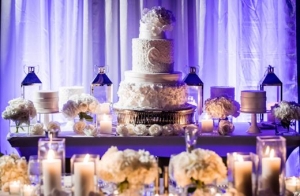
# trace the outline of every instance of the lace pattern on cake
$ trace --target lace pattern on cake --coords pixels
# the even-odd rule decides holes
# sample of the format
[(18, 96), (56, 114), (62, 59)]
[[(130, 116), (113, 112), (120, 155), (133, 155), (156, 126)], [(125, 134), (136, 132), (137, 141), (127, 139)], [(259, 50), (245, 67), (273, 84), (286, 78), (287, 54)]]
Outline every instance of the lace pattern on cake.
[(139, 72), (154, 73), (172, 73), (174, 70), (173, 65), (174, 61), (173, 52), (173, 42), (170, 40), (157, 40), (137, 39), (133, 39), (132, 45), (133, 57), (132, 62), (133, 60), (133, 68), (132, 66), (133, 71)]
[(116, 106), (124, 108), (137, 108), (154, 109), (158, 108), (159, 109), (170, 109), (179, 108), (182, 106), (184, 106), (187, 101), (186, 98), (187, 91), (186, 90), (186, 85), (183, 83), (177, 83), (173, 85), (158, 84), (144, 83), (136, 84), (138, 83), (132, 83), (121, 81), (118, 92), (119, 100)]

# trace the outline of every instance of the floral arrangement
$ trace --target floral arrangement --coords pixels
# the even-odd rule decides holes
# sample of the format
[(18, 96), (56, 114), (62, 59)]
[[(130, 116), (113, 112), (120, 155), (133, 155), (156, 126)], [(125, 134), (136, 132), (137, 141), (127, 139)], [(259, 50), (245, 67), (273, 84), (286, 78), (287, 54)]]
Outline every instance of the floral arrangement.
[(172, 157), (171, 158), (169, 166), (170, 171), (171, 175), (179, 186), (184, 187), (194, 184), (199, 189), (204, 188), (205, 185), (208, 185), (216, 181), (221, 182), (226, 179), (227, 175), (227, 170), (220, 156), (214, 152), (209, 150), (198, 148), (188, 152), (183, 152), (179, 154)]
[(97, 172), (101, 179), (107, 182), (111, 182), (117, 184), (118, 189), (121, 193), (127, 190), (142, 186), (153, 182), (157, 176), (158, 172), (158, 165), (156, 160), (154, 156), (147, 151), (142, 150), (136, 151), (129, 149), (123, 151), (119, 151), (116, 147), (113, 146), (108, 149), (99, 162), (99, 168)]
[[(89, 113), (95, 114), (100, 109), (100, 105), (96, 98), (92, 95), (86, 94), (82, 93), (84, 94), (76, 95), (72, 95), (67, 102), (63, 106), (62, 112), (64, 116), (65, 116), (70, 119), (74, 119), (78, 116), (79, 117), (79, 121), (74, 124), (73, 127), (74, 132), (78, 134), (85, 134), (85, 130), (87, 129), (91, 129), (91, 127), (87, 127), (86, 121), (92, 122), (93, 118)], [(95, 129), (95, 127), (92, 128)]]
[(162, 7), (158, 6), (159, 7), (154, 7), (150, 9), (145, 8), (142, 13), (141, 21), (141, 27), (147, 29), (147, 30), (151, 30), (154, 35), (158, 35), (159, 34), (163, 31), (171, 31), (173, 28), (172, 23), (176, 22), (175, 21), (175, 18), (172, 13), (172, 12)]
[(295, 102), (282, 101), (278, 104), (276, 104), (271, 108), (272, 112), (276, 118), (280, 120), (282, 125), (284, 128), (288, 128), (289, 127), (292, 120), (299, 120), (300, 118), (300, 104), (298, 104)]
[(9, 191), (9, 183), (13, 181), (18, 181), (23, 184), (30, 184), (29, 175), (28, 177), (27, 168), (27, 163), (25, 158), (21, 158), (17, 155), (15, 154), (12, 154), (8, 155), (4, 155), (0, 157), (0, 187), (2, 191), (7, 192)]
[(9, 104), (2, 113), (2, 118), (7, 120), (11, 120), (15, 122), (16, 126), (16, 133), (18, 133), (18, 130), (21, 126), (24, 123), (28, 125), (30, 124), (30, 120), (34, 118), (37, 114), (36, 110), (32, 101), (24, 99), (20, 97), (11, 100), (7, 103)]
[(228, 117), (230, 115), (234, 117), (238, 117), (239, 116), (240, 104), (236, 101), (229, 98), (225, 96), (220, 96), (222, 97), (210, 98), (205, 101), (205, 110), (207, 114), (214, 118), (217, 118), (224, 119)]
[(76, 95), (72, 95), (67, 102), (63, 106), (62, 112), (67, 118), (74, 119), (78, 114), (80, 120), (84, 119), (88, 121), (92, 121), (93, 118), (87, 113), (96, 113), (97, 109), (98, 109), (99, 103), (96, 98), (91, 95), (82, 93), (84, 94)]

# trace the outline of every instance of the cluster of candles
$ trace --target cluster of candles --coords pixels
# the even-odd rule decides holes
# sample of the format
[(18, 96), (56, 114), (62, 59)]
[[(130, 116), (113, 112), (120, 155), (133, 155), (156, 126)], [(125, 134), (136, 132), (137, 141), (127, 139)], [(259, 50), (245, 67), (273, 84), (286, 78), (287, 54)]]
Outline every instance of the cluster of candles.
[(13, 181), (9, 183), (9, 193), (12, 195), (20, 195), (18, 194), (22, 193), (22, 196), (30, 196), (34, 195), (35, 186), (33, 185), (28, 185), (30, 184), (24, 185), (23, 185), (19, 182), (21, 181)]
[(277, 137), (265, 136), (267, 140), (265, 142), (264, 137), (258, 137), (257, 152), (259, 154), (249, 153), (251, 154), (235, 153), (227, 153), (228, 165), (228, 169), (231, 174), (231, 180), (233, 184), (237, 191), (247, 196), (252, 196), (256, 191), (264, 193), (269, 193), (273, 195), (281, 195), (284, 190), (284, 186), (286, 186), (286, 189), (292, 192), (298, 191), (297, 186), (299, 186), (293, 178), (286, 178), (284, 183), (285, 157), (285, 139), (281, 137)]

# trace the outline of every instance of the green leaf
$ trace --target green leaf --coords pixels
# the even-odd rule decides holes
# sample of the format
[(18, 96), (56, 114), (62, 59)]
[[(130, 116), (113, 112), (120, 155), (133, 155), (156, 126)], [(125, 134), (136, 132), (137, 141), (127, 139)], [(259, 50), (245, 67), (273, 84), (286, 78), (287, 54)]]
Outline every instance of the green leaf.
[(87, 121), (92, 122), (93, 121), (93, 117), (84, 112), (80, 112), (79, 115), (79, 117), (81, 120), (84, 119)]

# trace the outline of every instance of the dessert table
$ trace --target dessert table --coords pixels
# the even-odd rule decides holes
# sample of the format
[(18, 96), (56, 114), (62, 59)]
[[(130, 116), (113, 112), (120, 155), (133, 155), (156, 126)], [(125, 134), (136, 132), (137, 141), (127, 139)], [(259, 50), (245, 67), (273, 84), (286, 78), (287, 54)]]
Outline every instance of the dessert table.
[[(143, 149), (147, 150), (152, 154), (159, 157), (170, 157), (171, 154), (176, 154), (185, 151), (185, 140), (184, 136), (161, 136), (157, 137), (149, 136), (123, 137), (111, 135), (102, 135), (98, 137), (92, 137), (74, 134), (72, 131), (61, 131), (58, 137), (65, 138), (66, 152), (66, 158), (70, 158), (74, 154), (87, 154), (85, 153), (103, 155), (110, 146), (117, 146), (121, 151), (127, 148), (136, 149), (134, 150)], [(263, 129), (261, 134), (249, 134), (246, 132), (250, 124), (238, 122), (239, 123), (234, 123), (235, 129), (233, 133), (228, 136), (224, 136), (205, 134), (199, 135), (197, 142), (197, 147), (213, 150), (222, 157), (226, 157), (226, 154), (230, 152), (256, 152), (256, 136), (275, 135), (275, 129)], [(31, 155), (37, 154), (38, 139), (42, 136), (8, 136), (8, 140), (12, 147), (13, 147), (18, 151), (21, 156), (25, 156), (27, 158)], [(285, 135), (287, 148), (287, 157), (296, 147), (300, 146), (300, 135)]]

